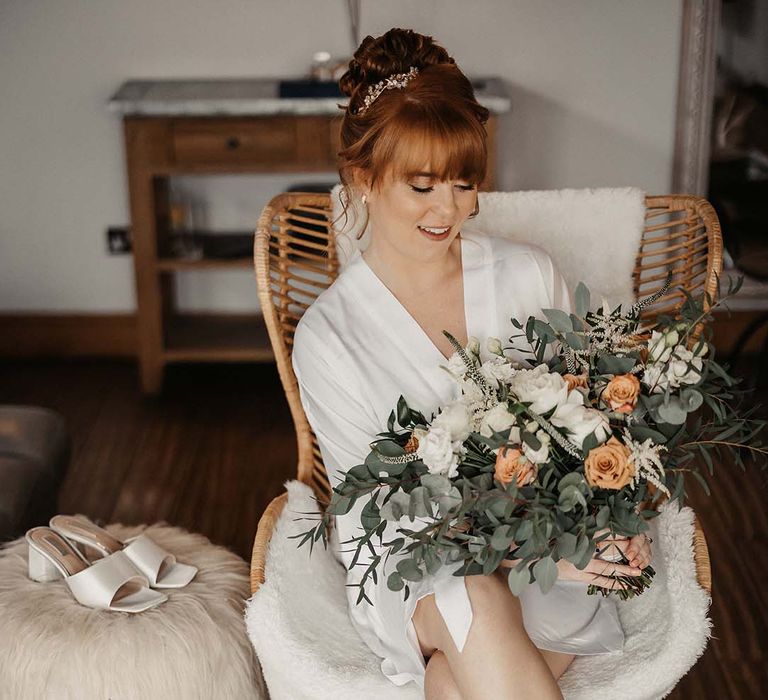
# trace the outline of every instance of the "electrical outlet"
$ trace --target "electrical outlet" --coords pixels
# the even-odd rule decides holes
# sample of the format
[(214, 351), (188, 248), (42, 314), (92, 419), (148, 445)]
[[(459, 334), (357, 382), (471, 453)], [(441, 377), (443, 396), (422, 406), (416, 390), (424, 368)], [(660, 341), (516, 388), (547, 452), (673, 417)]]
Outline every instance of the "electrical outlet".
[(109, 253), (114, 255), (119, 254), (126, 254), (131, 252), (132, 248), (129, 227), (109, 227), (107, 230), (107, 246)]

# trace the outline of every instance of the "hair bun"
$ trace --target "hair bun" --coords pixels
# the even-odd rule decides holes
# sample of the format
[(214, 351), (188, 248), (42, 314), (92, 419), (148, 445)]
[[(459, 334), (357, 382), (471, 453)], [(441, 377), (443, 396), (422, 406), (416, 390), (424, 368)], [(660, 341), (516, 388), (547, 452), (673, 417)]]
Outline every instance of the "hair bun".
[(366, 36), (354, 54), (347, 71), (339, 80), (339, 86), (343, 94), (354, 98), (355, 94), (363, 92), (369, 87), (394, 74), (407, 73), (413, 65), (421, 70), (427, 66), (446, 63), (455, 64), (454, 60), (443, 47), (436, 43), (431, 36), (422, 35), (409, 29), (393, 28), (379, 37)]

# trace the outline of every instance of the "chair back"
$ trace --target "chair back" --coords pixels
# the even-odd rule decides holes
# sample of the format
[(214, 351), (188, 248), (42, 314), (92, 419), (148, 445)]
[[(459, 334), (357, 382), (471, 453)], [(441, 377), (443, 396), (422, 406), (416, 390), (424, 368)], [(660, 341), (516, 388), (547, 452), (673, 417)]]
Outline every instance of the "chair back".
[[(298, 445), (298, 479), (312, 487), (321, 503), (327, 503), (331, 490), (316, 438), (306, 418), (300, 400), (298, 385), (291, 364), (294, 331), (304, 312), (319, 294), (333, 282), (339, 271), (332, 222), (332, 201), (328, 193), (286, 193), (275, 196), (264, 208), (255, 234), (254, 260), (259, 299), (275, 356), (277, 366), (295, 425)], [(703, 198), (686, 195), (646, 197), (646, 222), (637, 256), (633, 277), (635, 294), (638, 298), (650, 296), (661, 289), (671, 269), (673, 276), (669, 291), (643, 311), (643, 325), (651, 325), (660, 314), (674, 314), (686, 299), (680, 287), (695, 296), (707, 292), (714, 299), (722, 266), (722, 240), (718, 218), (712, 206)]]

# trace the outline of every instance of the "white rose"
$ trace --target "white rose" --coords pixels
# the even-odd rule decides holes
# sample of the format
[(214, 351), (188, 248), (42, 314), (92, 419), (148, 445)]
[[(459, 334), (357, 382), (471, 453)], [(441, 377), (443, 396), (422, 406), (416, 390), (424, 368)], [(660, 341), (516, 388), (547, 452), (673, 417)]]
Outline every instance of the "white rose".
[(479, 357), (480, 351), (480, 344), (478, 339), (474, 336), (470, 336), (466, 348), (467, 352), (476, 356)]
[(432, 474), (444, 474), (451, 478), (457, 474), (458, 457), (454, 452), (450, 434), (448, 430), (442, 427), (433, 425), (418, 443), (417, 454)]
[(667, 347), (665, 336), (657, 331), (653, 331), (648, 344), (649, 355), (648, 356), (649, 364), (654, 363), (665, 363), (669, 358), (672, 351), (671, 347)]
[(663, 365), (657, 364), (646, 366), (641, 383), (649, 387), (651, 393), (660, 393), (664, 391), (669, 384), (666, 368)]
[(568, 432), (570, 440), (581, 447), (586, 437), (594, 433), (599, 445), (607, 440), (610, 434), (610, 425), (608, 417), (599, 410), (586, 407), (579, 403), (569, 402), (558, 407), (558, 408), (550, 419), (551, 423), (557, 427), (563, 428)]
[(530, 409), (539, 414), (544, 414), (567, 400), (568, 396), (568, 387), (561, 375), (549, 372), (547, 365), (542, 363), (532, 370), (523, 370), (516, 372), (509, 382), (510, 389), (519, 400), (525, 402), (531, 402)]
[(489, 410), (482, 416), (479, 432), (486, 437), (490, 437), (493, 432), (499, 432), (511, 428), (515, 422), (515, 416), (508, 410), (506, 401), (498, 404)]
[(673, 347), (677, 345), (679, 341), (679, 334), (676, 329), (672, 329), (664, 334), (665, 344), (669, 347)]
[(483, 363), (479, 370), (480, 374), (492, 385), (497, 381), (507, 383), (516, 374), (516, 370), (508, 363), (504, 357), (498, 355), (494, 355)]
[(550, 435), (543, 430), (539, 430), (536, 434), (536, 437), (541, 441), (541, 447), (537, 450), (533, 450), (527, 443), (523, 443), (523, 452), (528, 459), (530, 461), (536, 464), (541, 464), (547, 462), (549, 458), (550, 445), (551, 439)]
[(674, 349), (673, 356), (675, 358), (670, 364), (667, 374), (671, 384), (678, 387), (682, 384), (695, 384), (700, 380), (703, 367), (703, 361), (700, 356), (695, 356), (694, 353), (683, 346), (678, 346)]
[(451, 403), (445, 406), (437, 417), (432, 421), (432, 426), (445, 428), (449, 433), (452, 441), (457, 441), (461, 443), (466, 440), (471, 431), (470, 426), (470, 414), (467, 406), (463, 401), (459, 400)]
[[(701, 358), (705, 356), (707, 354), (708, 350), (708, 346), (706, 343), (702, 343), (700, 348), (696, 351), (694, 352), (695, 356)], [(698, 340), (695, 346), (694, 344), (695, 349), (697, 344), (698, 346)]]

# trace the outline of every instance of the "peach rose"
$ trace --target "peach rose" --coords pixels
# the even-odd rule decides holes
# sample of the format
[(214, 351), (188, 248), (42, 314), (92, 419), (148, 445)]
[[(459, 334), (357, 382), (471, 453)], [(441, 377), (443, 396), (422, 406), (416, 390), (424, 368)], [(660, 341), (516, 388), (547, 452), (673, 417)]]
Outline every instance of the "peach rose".
[(519, 446), (512, 448), (505, 446), (501, 446), (498, 452), (495, 465), (495, 477), (497, 481), (504, 485), (516, 480), (518, 486), (523, 486), (532, 482), (536, 477), (537, 473), (537, 469), (536, 465), (527, 459)]
[(563, 374), (563, 379), (567, 382), (569, 392), (577, 388), (588, 388), (588, 376), (585, 374), (578, 375), (574, 375), (570, 373)]
[(631, 413), (635, 408), (640, 390), (640, 383), (636, 376), (629, 374), (615, 375), (605, 388), (602, 394), (602, 400), (609, 405), (612, 410), (622, 413), (627, 414)]
[(618, 490), (630, 483), (635, 474), (635, 465), (629, 458), (631, 453), (628, 447), (612, 436), (606, 443), (592, 449), (585, 460), (585, 476), (590, 486), (608, 489)]

